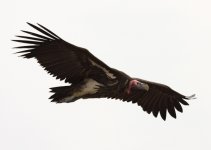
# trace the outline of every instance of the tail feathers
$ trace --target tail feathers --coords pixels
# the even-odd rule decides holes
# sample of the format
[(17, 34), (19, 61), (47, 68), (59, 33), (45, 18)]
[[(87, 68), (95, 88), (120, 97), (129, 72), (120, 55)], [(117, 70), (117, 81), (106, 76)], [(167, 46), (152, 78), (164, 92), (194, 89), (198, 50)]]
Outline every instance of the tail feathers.
[[(62, 87), (57, 87), (49, 88), (52, 90), (49, 92), (55, 93), (48, 99), (52, 99), (51, 102), (61, 103), (66, 102), (67, 102), (66, 100), (69, 96), (70, 98), (71, 88), (70, 86), (60, 86)], [(68, 102), (70, 102), (69, 100)]]

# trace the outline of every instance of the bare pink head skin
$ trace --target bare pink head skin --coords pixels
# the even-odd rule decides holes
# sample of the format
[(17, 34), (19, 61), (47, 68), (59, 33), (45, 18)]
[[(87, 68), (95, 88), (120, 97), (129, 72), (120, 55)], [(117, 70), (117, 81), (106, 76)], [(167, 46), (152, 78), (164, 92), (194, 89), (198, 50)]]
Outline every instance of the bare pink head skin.
[(127, 94), (129, 95), (131, 92), (131, 88), (137, 86), (137, 84), (140, 82), (137, 80), (131, 80), (129, 83), (128, 87), (126, 91)]
[(126, 88), (126, 93), (129, 95), (131, 93), (131, 89), (134, 88), (141, 90), (143, 90), (148, 91), (149, 89), (149, 85), (145, 83), (143, 83), (137, 80), (133, 79), (134, 80), (130, 80), (128, 86), (127, 90)]

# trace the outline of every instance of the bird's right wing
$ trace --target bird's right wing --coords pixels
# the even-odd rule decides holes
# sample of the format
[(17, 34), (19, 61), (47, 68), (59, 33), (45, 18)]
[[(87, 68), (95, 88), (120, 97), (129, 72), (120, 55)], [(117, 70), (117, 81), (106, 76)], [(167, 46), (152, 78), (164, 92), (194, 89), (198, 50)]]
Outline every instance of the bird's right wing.
[(22, 31), (32, 36), (16, 36), (22, 39), (16, 40), (12, 40), (14, 41), (27, 44), (27, 45), (17, 47), (15, 48), (27, 49), (16, 53), (22, 53), (24, 58), (36, 58), (41, 66), (51, 74), (59, 79), (64, 80), (66, 82), (73, 83), (81, 81), (87, 74), (87, 73), (91, 71), (93, 67), (98, 68), (99, 72), (95, 72), (96, 74), (104, 76), (106, 75), (109, 78), (115, 78), (114, 74), (112, 73), (112, 69), (93, 55), (87, 50), (83, 48), (78, 47), (63, 40), (51, 31), (45, 27), (39, 24), (36, 26), (32, 24), (27, 23), (42, 34), (37, 34), (32, 32), (26, 31)]

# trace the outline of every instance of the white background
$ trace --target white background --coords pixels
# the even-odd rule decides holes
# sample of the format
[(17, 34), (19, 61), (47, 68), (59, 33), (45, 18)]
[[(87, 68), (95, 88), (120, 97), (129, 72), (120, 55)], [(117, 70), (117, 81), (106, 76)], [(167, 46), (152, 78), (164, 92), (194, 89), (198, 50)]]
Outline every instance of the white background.
[[(136, 0), (90, 0), (62, 1), (38, 0), (34, 1), (24, 0), (14, 1), (13, 0), (1, 1), (0, 10), (1, 21), (0, 26), (0, 102), (0, 150), (80, 150), (84, 149), (97, 150), (132, 150), (149, 149), (176, 150), (180, 149), (205, 150), (211, 149), (210, 139), (211, 131), (211, 115), (210, 111), (211, 103), (210, 95), (211, 59), (211, 0), (205, 0)], [(34, 60), (23, 59), (13, 54), (16, 50), (11, 48), (19, 44), (9, 41), (16, 35), (21, 35), (20, 29), (34, 31), (25, 22), (39, 23), (47, 27), (64, 39), (79, 46), (87, 48), (96, 56), (112, 67), (122, 70), (132, 76), (163, 83), (186, 95), (197, 94), (197, 99), (190, 101), (190, 107), (184, 107), (184, 114), (179, 113), (176, 120), (168, 116), (165, 122), (160, 118), (156, 118), (142, 111), (142, 108), (134, 104), (104, 99), (96, 99), (82, 100), (68, 104), (57, 104), (49, 102), (49, 87), (64, 85), (64, 83), (56, 80), (45, 72)]]

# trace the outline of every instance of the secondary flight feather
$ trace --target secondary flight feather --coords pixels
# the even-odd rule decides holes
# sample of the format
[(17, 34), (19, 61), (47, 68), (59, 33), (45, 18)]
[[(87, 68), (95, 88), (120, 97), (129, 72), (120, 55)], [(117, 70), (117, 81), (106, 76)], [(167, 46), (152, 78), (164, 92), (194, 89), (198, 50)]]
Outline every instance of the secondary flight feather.
[(21, 31), (28, 35), (22, 36), (16, 36), (20, 39), (12, 41), (18, 42), (26, 44), (15, 48), (26, 50), (16, 52), (22, 54), (21, 56), (25, 58), (35, 58), (42, 67), (50, 74), (54, 76), (58, 79), (63, 80), (71, 85), (67, 86), (63, 86), (50, 88), (53, 94), (50, 98), (52, 102), (61, 103), (66, 103), (73, 102), (79, 99), (96, 98), (112, 98), (134, 103), (136, 103), (143, 108), (143, 110), (150, 114), (151, 112), (156, 118), (160, 112), (160, 114), (163, 120), (165, 120), (167, 112), (173, 117), (176, 118), (176, 110), (183, 113), (182, 105), (188, 105), (187, 100), (195, 98), (195, 95), (187, 97), (177, 92), (165, 85), (131, 77), (128, 75), (116, 69), (110, 67), (90, 53), (87, 49), (70, 44), (45, 27), (39, 24), (35, 25), (28, 23), (32, 28), (37, 30), (39, 34), (27, 31)]

